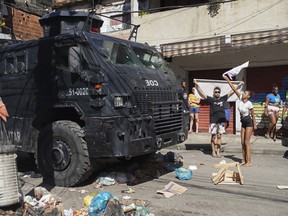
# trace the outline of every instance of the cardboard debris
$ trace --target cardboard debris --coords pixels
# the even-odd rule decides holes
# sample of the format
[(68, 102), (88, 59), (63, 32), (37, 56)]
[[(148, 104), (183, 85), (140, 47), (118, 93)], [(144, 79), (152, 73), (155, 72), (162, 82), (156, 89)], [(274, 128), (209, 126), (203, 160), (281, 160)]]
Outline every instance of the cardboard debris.
[(277, 185), (277, 188), (281, 190), (288, 190), (288, 185)]
[[(237, 162), (235, 163), (230, 163), (214, 164), (213, 166), (216, 168), (220, 168), (220, 170), (215, 174), (212, 173), (212, 181), (215, 185), (218, 184), (236, 184), (240, 183), (242, 185), (244, 182), (244, 178), (241, 172), (240, 168), (240, 164)], [(237, 167), (238, 172), (228, 170), (229, 167)]]
[(165, 186), (163, 190), (159, 190), (156, 192), (162, 194), (167, 198), (168, 198), (174, 195), (179, 195), (183, 193), (188, 189), (184, 187), (177, 184), (177, 183), (170, 181), (172, 182), (170, 182)]

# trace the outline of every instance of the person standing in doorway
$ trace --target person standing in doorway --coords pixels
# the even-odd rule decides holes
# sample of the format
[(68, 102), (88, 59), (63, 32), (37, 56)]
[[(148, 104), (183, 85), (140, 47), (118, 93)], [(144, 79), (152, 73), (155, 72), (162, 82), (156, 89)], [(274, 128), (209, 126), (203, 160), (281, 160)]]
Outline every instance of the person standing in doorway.
[(270, 122), (268, 130), (266, 134), (265, 133), (265, 138), (270, 139), (268, 138), (272, 138), (274, 142), (275, 140), (276, 142), (276, 125), (278, 120), (279, 114), (279, 108), (281, 100), (281, 98), (279, 94), (278, 95), (279, 90), (277, 85), (273, 85), (272, 89), (272, 93), (269, 93), (266, 97), (265, 105), (264, 110), (264, 114), (269, 117)]
[(187, 82), (183, 81), (181, 83), (181, 92), (179, 94), (179, 100), (182, 100), (183, 104), (182, 102), (183, 106), (183, 110), (187, 110), (187, 111), (189, 110), (188, 99), (188, 93), (186, 85), (186, 83)]
[[(221, 97), (220, 98), (221, 92), (221, 91), (220, 87), (215, 87), (213, 91), (213, 97), (209, 96), (207, 96), (201, 88), (196, 80), (194, 78), (194, 82), (196, 89), (201, 97), (207, 101), (210, 105), (210, 118), (209, 131), (211, 134), (211, 147), (212, 151), (211, 155), (214, 157), (221, 157), (220, 153), (221, 145), (221, 140), (222, 136), (225, 132), (225, 125), (226, 121), (225, 112), (225, 106), (224, 106), (227, 101), (229, 97), (231, 97), (234, 93), (235, 92), (231, 91), (227, 94)], [(236, 88), (237, 90), (244, 83), (240, 83)], [(215, 145), (217, 145), (217, 151), (215, 151)]]
[(191, 133), (193, 130), (193, 126), (195, 121), (195, 132), (198, 133), (199, 124), (199, 120), (200, 104), (200, 98), (195, 95), (196, 91), (196, 88), (194, 87), (193, 86), (191, 94), (189, 94), (188, 99), (189, 108), (190, 112), (190, 128), (188, 132), (189, 133)]
[(238, 97), (240, 101), (238, 108), (240, 115), (242, 125), (241, 128), (241, 140), (243, 159), (241, 165), (246, 166), (250, 166), (252, 165), (251, 160), (251, 143), (250, 141), (253, 130), (257, 129), (254, 112), (253, 108), (253, 104), (248, 100), (250, 99), (254, 96), (254, 92), (247, 90), (242, 94), (238, 91), (227, 76), (223, 75), (223, 77), (228, 83), (231, 88)]

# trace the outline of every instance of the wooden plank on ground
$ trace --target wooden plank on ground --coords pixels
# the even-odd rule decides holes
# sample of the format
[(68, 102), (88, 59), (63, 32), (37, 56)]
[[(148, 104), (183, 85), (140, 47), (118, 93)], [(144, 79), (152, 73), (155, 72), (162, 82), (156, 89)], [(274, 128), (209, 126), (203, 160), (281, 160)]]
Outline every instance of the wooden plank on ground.
[(243, 176), (240, 168), (240, 164), (238, 163), (236, 164), (238, 171), (240, 180), (240, 184), (243, 185), (244, 181), (244, 177)]
[(288, 190), (288, 185), (277, 185), (277, 188), (281, 190)]
[(217, 184), (224, 179), (225, 172), (227, 171), (228, 167), (226, 166), (227, 167), (222, 167), (219, 171), (216, 176), (213, 177), (212, 181), (215, 185)]

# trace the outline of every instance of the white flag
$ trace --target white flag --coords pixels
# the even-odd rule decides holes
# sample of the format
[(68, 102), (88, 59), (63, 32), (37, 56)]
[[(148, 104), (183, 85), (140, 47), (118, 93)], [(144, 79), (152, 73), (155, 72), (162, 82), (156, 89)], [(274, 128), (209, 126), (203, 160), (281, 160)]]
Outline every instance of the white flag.
[(248, 67), (249, 63), (249, 61), (248, 61), (243, 64), (233, 68), (230, 70), (224, 73), (223, 75), (224, 77), (224, 75), (230, 77), (228, 78), (232, 79), (232, 77), (236, 76), (242, 69)]
[[(226, 80), (219, 80), (201, 79), (195, 79), (200, 87), (205, 93), (207, 95), (213, 97), (213, 91), (215, 87), (219, 87), (221, 89), (221, 93), (220, 96), (225, 96), (223, 95), (227, 94), (232, 91), (230, 86), (229, 85)], [(239, 97), (235, 94), (233, 94), (228, 100), (228, 102), (236, 101), (238, 98)], [(236, 87), (242, 81), (231, 81), (234, 86)], [(243, 89), (242, 91), (243, 86), (242, 86), (238, 88), (238, 90), (242, 95)], [(195, 95), (200, 98), (203, 99), (199, 94), (196, 88), (196, 93)]]

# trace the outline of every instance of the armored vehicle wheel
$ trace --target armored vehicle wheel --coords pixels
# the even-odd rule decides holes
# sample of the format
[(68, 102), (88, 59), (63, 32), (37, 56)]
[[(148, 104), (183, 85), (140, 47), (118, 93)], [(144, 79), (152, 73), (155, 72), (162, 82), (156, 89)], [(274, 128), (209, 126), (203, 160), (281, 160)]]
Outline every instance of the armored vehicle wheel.
[(38, 140), (37, 161), (38, 167), (43, 176), (43, 180), (50, 183), (60, 186), (67, 186), (65, 187), (73, 186), (85, 180), (90, 174), (92, 170), (91, 166), (86, 142), (83, 138), (84, 134), (80, 127), (77, 123), (69, 121), (58, 121), (46, 126), (40, 133)]

